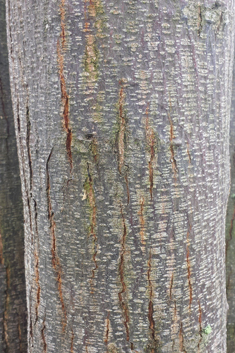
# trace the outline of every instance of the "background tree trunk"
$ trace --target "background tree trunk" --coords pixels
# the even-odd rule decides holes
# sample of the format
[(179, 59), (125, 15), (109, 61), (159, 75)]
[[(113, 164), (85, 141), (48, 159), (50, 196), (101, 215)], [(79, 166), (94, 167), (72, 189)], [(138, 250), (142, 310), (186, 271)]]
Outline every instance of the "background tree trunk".
[(188, 352), (226, 352), (226, 321), (227, 307), (225, 281), (225, 219), (229, 185), (229, 127), (234, 29), (234, 1), (170, 1), (97, 0), (25, 1), (7, 0), (8, 42), (13, 103), (22, 185), (25, 225), (26, 272), (28, 314), (28, 352)]
[(23, 222), (23, 210), (18, 161), (11, 98), (9, 76), (7, 43), (6, 32), (5, 7), (5, 1), (0, 0), (0, 352), (5, 353), (21, 353), (26, 352), (27, 348), (26, 301), (25, 276), (24, 269), (24, 245)]

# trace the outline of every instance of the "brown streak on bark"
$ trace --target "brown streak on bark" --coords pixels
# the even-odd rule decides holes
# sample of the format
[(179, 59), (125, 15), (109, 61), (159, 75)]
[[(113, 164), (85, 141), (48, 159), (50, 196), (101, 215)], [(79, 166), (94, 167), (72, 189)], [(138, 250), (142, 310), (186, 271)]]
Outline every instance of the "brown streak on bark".
[(124, 141), (126, 126), (126, 122), (125, 115), (123, 111), (124, 99), (124, 89), (122, 80), (120, 80), (119, 83), (121, 86), (119, 93), (119, 100), (118, 104), (119, 108), (119, 125), (118, 144), (118, 169), (120, 174), (122, 174), (122, 170), (124, 163), (125, 141), (124, 143)]
[(74, 353), (73, 345), (75, 344), (73, 344), (74, 340), (74, 333), (72, 328), (71, 341), (70, 352), (73, 353)]
[[(63, 126), (66, 133), (67, 134), (66, 139), (66, 149), (70, 165), (70, 173), (71, 173), (73, 166), (72, 153), (71, 149), (72, 135), (72, 131), (70, 127), (69, 110), (69, 97), (67, 93), (64, 72), (64, 57), (62, 53), (61, 54), (60, 40), (58, 40), (57, 45), (58, 66), (59, 66), (60, 85), (61, 87), (61, 97), (63, 113)], [(63, 49), (63, 45), (62, 43), (62, 47)]]
[(64, 332), (66, 324), (67, 324), (67, 315), (64, 303), (62, 289), (62, 277), (61, 279), (62, 271), (60, 261), (60, 260), (57, 254), (56, 247), (56, 240), (55, 231), (56, 225), (54, 219), (54, 214), (52, 211), (51, 199), (50, 194), (50, 186), (49, 167), (49, 163), (52, 153), (53, 149), (52, 149), (47, 160), (46, 167), (47, 187), (46, 191), (47, 191), (48, 213), (48, 217), (50, 224), (50, 229), (52, 237), (52, 245), (51, 249), (52, 259), (52, 264), (57, 276), (57, 280), (58, 286), (59, 296), (62, 308), (63, 316), (64, 314), (64, 319), (62, 323), (63, 328), (63, 332)]
[(10, 300), (10, 270), (8, 265), (6, 268), (6, 289), (5, 306), (3, 316), (3, 338), (6, 345), (7, 353), (10, 347), (9, 344), (8, 325), (9, 308)]
[(124, 318), (124, 324), (126, 331), (126, 338), (128, 342), (129, 340), (129, 316), (127, 304), (125, 302), (125, 298), (124, 300), (123, 296), (126, 292), (126, 285), (124, 275), (125, 257), (125, 251), (126, 253), (125, 246), (127, 231), (125, 222), (124, 213), (123, 215), (122, 205), (120, 205), (122, 221), (123, 225), (123, 234), (121, 240), (121, 250), (120, 254), (119, 271), (120, 280), (122, 288), (122, 290), (118, 293), (119, 299), (120, 304), (123, 312)]
[(45, 325), (45, 317), (43, 321), (43, 326), (41, 330), (41, 335), (43, 343), (43, 353), (47, 353), (47, 345), (44, 331), (45, 331), (46, 326)]
[(37, 290), (37, 297), (35, 311), (35, 324), (37, 323), (38, 319), (38, 310), (40, 303), (40, 295), (41, 291), (39, 279), (39, 258), (37, 253), (35, 250), (35, 259), (36, 263), (35, 268), (35, 274)]
[(149, 126), (149, 118), (148, 114), (149, 106), (147, 106), (145, 114), (146, 114), (145, 129), (146, 135), (147, 145), (150, 151), (150, 159), (148, 163), (149, 175), (150, 191), (150, 195), (152, 201), (153, 198), (153, 163), (155, 156), (155, 146), (154, 148), (155, 142), (154, 133), (153, 129)]
[(104, 343), (107, 345), (109, 340), (109, 333), (110, 327), (110, 323), (109, 316), (110, 318), (110, 313), (109, 311), (107, 316), (106, 323), (106, 331)]

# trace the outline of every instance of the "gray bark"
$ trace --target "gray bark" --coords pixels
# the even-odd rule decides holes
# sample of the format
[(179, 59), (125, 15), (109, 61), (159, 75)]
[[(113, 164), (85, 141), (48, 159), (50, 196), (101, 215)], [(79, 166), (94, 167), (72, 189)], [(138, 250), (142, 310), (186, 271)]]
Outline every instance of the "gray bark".
[(226, 320), (227, 308), (225, 278), (225, 217), (229, 186), (229, 127), (234, 28), (234, 0), (215, 1), (117, 0), (7, 1), (8, 42), (13, 103), (24, 205), (26, 273), (28, 316), (28, 352), (166, 352), (209, 353), (226, 352)]
[(19, 171), (14, 125), (10, 88), (8, 62), (8, 56), (6, 32), (5, 5), (5, 1), (0, 0), (0, 353), (22, 353), (27, 351), (26, 296), (24, 262), (24, 244), (23, 211)]
[(226, 264), (227, 298), (229, 306), (228, 314), (227, 319), (227, 353), (233, 353), (235, 345), (235, 295), (234, 297), (235, 289), (235, 247), (234, 227), (235, 213), (235, 71), (233, 68), (232, 102), (231, 107), (230, 134), (230, 153), (231, 175), (231, 185), (230, 192), (227, 209), (226, 226)]

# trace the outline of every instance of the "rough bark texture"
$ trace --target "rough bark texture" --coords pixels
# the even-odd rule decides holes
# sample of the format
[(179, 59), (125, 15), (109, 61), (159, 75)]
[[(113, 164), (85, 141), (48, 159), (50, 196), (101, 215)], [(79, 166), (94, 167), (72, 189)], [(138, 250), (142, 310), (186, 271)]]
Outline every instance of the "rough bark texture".
[(5, 8), (5, 2), (0, 0), (0, 353), (23, 353), (27, 352), (26, 295), (24, 265), (24, 240), (23, 217), (23, 207), (22, 203), (18, 161), (17, 154), (13, 114), (11, 100), (8, 63), (8, 57), (6, 31)]
[(231, 108), (230, 133), (230, 153), (231, 175), (231, 182), (230, 193), (228, 202), (226, 224), (226, 270), (227, 292), (227, 298), (229, 306), (227, 321), (227, 353), (233, 353), (235, 345), (235, 282), (235, 240), (234, 233), (235, 235), (235, 72), (233, 69), (232, 101)]
[(150, 352), (218, 353), (226, 351), (226, 319), (227, 307), (225, 281), (225, 217), (229, 186), (229, 125), (234, 32), (233, 1), (109, 0), (54, 0), (26, 1), (7, 0), (8, 37), (12, 92), (24, 206), (27, 292), (28, 306), (28, 352)]

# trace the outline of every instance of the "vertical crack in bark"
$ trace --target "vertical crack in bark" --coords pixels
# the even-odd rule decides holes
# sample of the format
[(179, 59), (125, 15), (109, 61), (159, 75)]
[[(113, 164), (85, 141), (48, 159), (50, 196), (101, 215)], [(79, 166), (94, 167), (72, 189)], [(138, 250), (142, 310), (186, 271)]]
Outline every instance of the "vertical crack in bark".
[(61, 25), (61, 35), (60, 33), (62, 47), (63, 51), (65, 48), (65, 40), (66, 42), (65, 33), (65, 0), (61, 0), (60, 9)]
[(31, 288), (29, 296), (29, 318), (30, 322), (29, 324), (30, 328), (30, 332), (29, 332), (32, 343), (33, 341), (33, 330), (32, 315), (31, 307), (32, 299), (32, 288)]
[(45, 315), (43, 322), (42, 328), (41, 331), (41, 335), (43, 343), (43, 353), (47, 353), (47, 346), (45, 334), (46, 324), (45, 326), (46, 317)]
[(174, 273), (172, 272), (170, 284), (170, 299), (172, 299), (172, 293), (173, 287), (174, 277)]
[(200, 301), (198, 299), (199, 315), (198, 319), (199, 325), (199, 330), (200, 338), (198, 344), (198, 352), (196, 353), (200, 353), (200, 347), (202, 340), (202, 311), (200, 303)]
[(201, 36), (202, 26), (202, 12), (200, 4), (198, 7), (198, 34), (199, 38)]
[(125, 246), (127, 234), (127, 230), (124, 216), (123, 212), (122, 205), (120, 205), (121, 213), (123, 228), (123, 232), (121, 240), (121, 249), (120, 256), (119, 269), (119, 273), (122, 290), (118, 293), (120, 305), (121, 305), (122, 310), (124, 318), (124, 324), (126, 331), (126, 340), (129, 341), (129, 336), (130, 338), (129, 331), (129, 318), (128, 307), (125, 299), (126, 291), (126, 286), (124, 273), (125, 267), (125, 254), (126, 250)]
[(148, 265), (147, 276), (149, 292), (149, 298), (148, 313), (148, 317), (150, 333), (151, 344), (150, 345), (151, 349), (151, 353), (159, 352), (158, 351), (159, 345), (159, 341), (156, 336), (156, 332), (155, 323), (154, 316), (153, 318), (154, 310), (153, 303), (154, 291), (151, 278), (152, 262), (152, 255), (151, 250), (150, 248), (149, 254)]
[(110, 312), (108, 312), (107, 319), (105, 320), (106, 322), (106, 326), (105, 337), (104, 342), (107, 346), (108, 345), (109, 339), (110, 323), (109, 316), (110, 318)]
[(168, 116), (170, 123), (170, 146), (171, 158), (170, 160), (172, 165), (172, 169), (174, 173), (174, 177), (176, 180), (177, 172), (177, 164), (175, 158), (173, 142), (174, 137), (175, 138), (173, 129), (173, 125), (171, 117), (169, 113), (168, 112)]
[(64, 317), (62, 322), (63, 330), (64, 331), (67, 324), (67, 315), (63, 297), (62, 288), (62, 271), (59, 256), (58, 258), (56, 247), (56, 240), (55, 231), (56, 225), (54, 219), (54, 214), (52, 210), (51, 200), (50, 193), (50, 184), (49, 167), (49, 163), (52, 153), (53, 149), (52, 149), (47, 160), (46, 165), (46, 171), (47, 187), (46, 191), (47, 191), (48, 213), (48, 217), (50, 224), (50, 228), (52, 239), (52, 245), (51, 249), (52, 259), (52, 264), (57, 276), (57, 281), (59, 294), (62, 310)]
[(179, 337), (180, 351), (180, 352), (187, 353), (186, 349), (185, 348), (184, 342), (183, 331), (183, 325), (181, 321), (180, 326)]
[(150, 193), (151, 201), (153, 198), (153, 164), (155, 156), (155, 138), (153, 129), (149, 126), (149, 115), (148, 110), (149, 112), (149, 106), (147, 106), (145, 114), (146, 114), (145, 129), (147, 145), (150, 155), (150, 159), (148, 163), (149, 175)]
[(126, 123), (126, 119), (124, 111), (124, 101), (125, 97), (124, 92), (123, 81), (121, 80), (120, 79), (119, 83), (121, 87), (119, 93), (118, 110), (119, 108), (119, 122), (118, 141), (118, 169), (120, 174), (122, 174), (124, 164), (125, 156), (125, 139)]
[(10, 300), (10, 273), (9, 264), (6, 268), (6, 283), (5, 300), (5, 304), (3, 316), (3, 339), (5, 343), (6, 347), (6, 353), (8, 353), (10, 348), (9, 340), (8, 327), (9, 310)]
[(145, 226), (144, 211), (144, 207), (145, 201), (143, 197), (141, 197), (140, 202), (140, 209), (138, 213), (139, 217), (140, 227), (140, 235), (142, 247), (141, 248), (142, 252), (145, 252), (146, 241), (145, 238)]
[(29, 116), (29, 109), (28, 104), (27, 102), (26, 109), (26, 118), (27, 126), (26, 137), (26, 141), (28, 156), (29, 169), (30, 179), (30, 190), (32, 190), (32, 180), (33, 176), (32, 165), (31, 153), (30, 148), (30, 140), (31, 128), (31, 124)]
[(74, 332), (72, 328), (71, 332), (72, 330), (71, 335), (71, 341), (70, 352), (73, 353), (74, 353)]
[(187, 270), (187, 274), (189, 290), (189, 310), (191, 310), (191, 306), (193, 297), (192, 283), (191, 278), (191, 271), (190, 256), (190, 252), (189, 248), (190, 244), (189, 238), (191, 229), (191, 225), (190, 224), (187, 234), (187, 239), (186, 252)]
[(61, 3), (60, 7), (61, 23), (61, 28), (60, 39), (58, 39), (57, 46), (57, 52), (58, 60), (59, 72), (61, 91), (61, 97), (63, 114), (63, 126), (66, 133), (67, 134), (66, 139), (66, 149), (70, 165), (70, 173), (72, 172), (73, 166), (72, 153), (71, 149), (72, 137), (72, 131), (70, 127), (69, 110), (69, 97), (67, 92), (64, 71), (64, 57), (63, 52), (65, 49), (65, 0), (62, 0)]
[[(28, 209), (30, 224), (31, 242), (33, 245), (33, 237), (32, 222), (32, 218), (31, 211), (29, 194), (27, 185), (26, 176), (25, 160), (24, 155), (24, 151), (21, 138), (20, 116), (19, 111), (19, 102), (17, 98), (17, 122), (18, 136), (20, 149), (19, 147), (19, 153), (21, 154), (21, 158), (23, 174), (24, 185), (24, 189), (26, 196)], [(15, 87), (16, 91), (17, 93), (17, 89)], [(27, 141), (27, 138), (26, 139)]]
[[(90, 229), (90, 234), (93, 238), (93, 243), (94, 249), (92, 259), (94, 263), (94, 267), (92, 270), (92, 282), (95, 276), (95, 272), (98, 268), (98, 265), (96, 260), (97, 250), (97, 244), (96, 225), (97, 225), (96, 218), (96, 207), (94, 190), (93, 181), (92, 177), (90, 173), (89, 163), (87, 163), (87, 170), (88, 176), (86, 181), (84, 185), (84, 187), (88, 201), (91, 212)], [(92, 291), (93, 293), (93, 288)]]
[(148, 313), (149, 327), (151, 331), (151, 336), (152, 340), (155, 340), (155, 322), (153, 316), (153, 288), (151, 278), (151, 248), (149, 253), (148, 268), (147, 275), (148, 279), (149, 295), (149, 304)]
[(191, 164), (191, 156), (189, 150), (189, 143), (187, 143), (187, 152), (189, 160), (189, 164)]
[(37, 292), (36, 300), (35, 313), (35, 324), (37, 323), (38, 319), (38, 311), (40, 303), (40, 295), (41, 291), (39, 277), (39, 258), (37, 253), (35, 250), (35, 277)]

